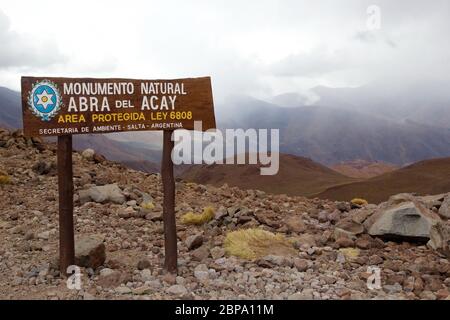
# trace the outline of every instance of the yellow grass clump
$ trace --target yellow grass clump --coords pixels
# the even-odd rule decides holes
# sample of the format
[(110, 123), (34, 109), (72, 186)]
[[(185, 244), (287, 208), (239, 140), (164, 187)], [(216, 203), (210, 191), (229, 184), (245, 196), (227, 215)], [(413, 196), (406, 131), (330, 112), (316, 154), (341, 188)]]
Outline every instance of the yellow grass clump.
[(276, 234), (260, 229), (252, 228), (250, 229), (244, 229), (227, 233), (226, 237), (224, 241), (224, 246), (226, 254), (249, 260), (257, 259), (271, 254), (278, 255), (295, 255), (296, 252), (291, 243), (281, 234)]
[(192, 212), (189, 212), (185, 214), (181, 217), (181, 223), (186, 224), (191, 225), (189, 224), (200, 225), (206, 223), (210, 221), (214, 218), (215, 213), (213, 207), (205, 207), (202, 214), (196, 214)]
[(0, 175), (0, 185), (9, 184), (11, 181), (10, 177), (7, 175)]
[(356, 248), (342, 248), (338, 250), (347, 258), (351, 260), (355, 259), (359, 256), (360, 250)]
[(351, 200), (351, 203), (356, 205), (363, 206), (368, 204), (367, 200), (360, 198), (355, 198)]
[(154, 209), (155, 207), (155, 206), (152, 201), (146, 201), (142, 202), (140, 206), (141, 206), (141, 208), (148, 210)]

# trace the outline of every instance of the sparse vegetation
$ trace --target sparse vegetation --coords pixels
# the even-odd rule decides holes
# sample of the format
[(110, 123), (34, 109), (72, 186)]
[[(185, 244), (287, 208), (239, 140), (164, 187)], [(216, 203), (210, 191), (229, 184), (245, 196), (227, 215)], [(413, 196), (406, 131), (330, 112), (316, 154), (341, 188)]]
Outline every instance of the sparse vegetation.
[(276, 234), (257, 228), (245, 229), (227, 233), (224, 243), (224, 246), (226, 254), (236, 256), (243, 259), (252, 260), (263, 257), (270, 254), (295, 254), (295, 251), (291, 243), (281, 234)]
[(368, 201), (364, 199), (360, 198), (355, 198), (351, 200), (351, 203), (355, 205), (363, 206), (368, 204)]
[(181, 221), (183, 224), (192, 225), (192, 224), (196, 225), (200, 225), (206, 223), (210, 221), (214, 218), (214, 214), (215, 214), (214, 208), (210, 207), (205, 207), (202, 214), (196, 214), (192, 212), (189, 212), (185, 214), (181, 217)]
[(152, 201), (143, 201), (140, 206), (141, 206), (141, 208), (148, 210), (154, 209), (155, 207), (155, 206)]
[(11, 181), (10, 177), (7, 175), (5, 175), (1, 174), (0, 177), (0, 185), (9, 184)]

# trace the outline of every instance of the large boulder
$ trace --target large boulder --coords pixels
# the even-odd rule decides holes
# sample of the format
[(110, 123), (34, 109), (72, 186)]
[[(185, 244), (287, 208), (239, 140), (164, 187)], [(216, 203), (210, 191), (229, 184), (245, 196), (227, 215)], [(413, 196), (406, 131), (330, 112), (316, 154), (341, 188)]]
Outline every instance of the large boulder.
[(450, 219), (450, 195), (447, 195), (443, 201), (441, 205), (439, 210), (439, 214), (442, 218), (446, 219)]
[(419, 240), (424, 241), (430, 239), (430, 230), (433, 225), (440, 221), (439, 216), (429, 210), (421, 203), (413, 200), (404, 202), (400, 201), (389, 201), (387, 206), (380, 206), (380, 210), (368, 219), (365, 225), (367, 227), (369, 235), (389, 238), (398, 238), (404, 240)]
[(430, 240), (427, 244), (429, 247), (437, 251), (441, 254), (450, 259), (450, 225), (439, 222), (431, 227), (430, 234)]
[(110, 202), (118, 204), (123, 204), (126, 200), (126, 198), (122, 191), (117, 184), (106, 184), (108, 185), (90, 187), (89, 189), (79, 191), (79, 197), (81, 204), (86, 202), (91, 201), (99, 203), (103, 203)]
[(105, 247), (103, 241), (103, 237), (99, 235), (91, 235), (87, 236), (82, 236), (75, 240), (75, 263), (77, 266), (95, 269), (104, 264), (106, 258)]

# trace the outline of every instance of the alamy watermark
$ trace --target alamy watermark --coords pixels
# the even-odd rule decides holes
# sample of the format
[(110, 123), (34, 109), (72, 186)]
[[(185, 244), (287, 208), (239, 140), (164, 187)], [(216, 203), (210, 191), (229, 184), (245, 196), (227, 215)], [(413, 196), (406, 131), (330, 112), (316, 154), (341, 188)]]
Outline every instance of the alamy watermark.
[(181, 129), (174, 131), (172, 139), (175, 143), (172, 153), (172, 159), (175, 164), (257, 164), (261, 164), (260, 175), (276, 175), (279, 169), (279, 129), (225, 129), (224, 132), (218, 129), (212, 129), (202, 132), (202, 121), (194, 121), (194, 132)]
[(67, 267), (67, 274), (71, 274), (70, 275), (67, 279), (66, 284), (68, 289), (73, 290), (81, 290), (81, 279), (82, 275), (80, 267), (79, 267), (75, 265), (71, 265)]
[(366, 11), (368, 16), (366, 22), (366, 26), (369, 31), (373, 31), (381, 29), (381, 8), (377, 5), (370, 5), (367, 9)]

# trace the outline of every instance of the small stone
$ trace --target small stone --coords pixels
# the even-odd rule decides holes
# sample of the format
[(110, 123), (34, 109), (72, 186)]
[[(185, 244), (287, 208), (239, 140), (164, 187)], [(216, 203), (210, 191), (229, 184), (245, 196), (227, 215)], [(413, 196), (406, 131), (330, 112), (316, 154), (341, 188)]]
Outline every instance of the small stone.
[(424, 292), (420, 293), (419, 297), (424, 300), (436, 300), (437, 298), (435, 294), (434, 294), (430, 291), (422, 291)]
[(27, 232), (26, 233), (24, 237), (25, 240), (30, 240), (34, 239), (35, 235), (34, 232), (29, 231)]
[(137, 265), (137, 269), (140, 270), (149, 269), (151, 265), (150, 261), (147, 259), (143, 259), (139, 261)]
[(355, 241), (356, 247), (357, 247), (361, 249), (370, 249), (371, 245), (370, 241), (366, 239), (362, 239), (360, 238)]
[(154, 280), (154, 278), (152, 274), (151, 270), (147, 269), (143, 269), (141, 272), (141, 277), (142, 281), (145, 281), (143, 282)]
[(99, 272), (101, 273), (99, 273), (101, 277), (105, 277), (110, 275), (114, 273), (115, 271), (112, 269), (108, 268), (104, 268)]
[(82, 236), (78, 238), (75, 242), (75, 264), (82, 267), (91, 268), (95, 269), (102, 265), (105, 261), (106, 257), (105, 246), (103, 242), (103, 238), (98, 235), (91, 235), (89, 236)]
[(369, 265), (377, 265), (383, 263), (384, 259), (377, 255), (373, 255), (371, 256), (370, 256), (368, 261)]
[(306, 229), (306, 227), (303, 221), (298, 217), (291, 217), (287, 219), (285, 223), (289, 231), (296, 233), (301, 233), (305, 231)]
[(297, 269), (300, 272), (304, 272), (308, 269), (309, 265), (308, 260), (304, 259), (296, 258), (293, 261), (294, 265)]
[(42, 232), (38, 234), (37, 233), (37, 238), (39, 239), (48, 240), (50, 236), (50, 232), (49, 231), (46, 231)]
[(200, 262), (205, 260), (209, 255), (209, 251), (206, 246), (202, 246), (196, 249), (191, 252), (192, 259), (195, 261), (199, 261)]
[(163, 281), (171, 285), (178, 283), (176, 281), (176, 275), (171, 273), (166, 273), (162, 278)]
[(182, 285), (177, 284), (171, 286), (167, 289), (166, 290), (167, 293), (178, 296), (183, 296), (187, 294), (187, 289)]
[(188, 250), (192, 250), (197, 248), (201, 246), (203, 243), (203, 235), (200, 233), (193, 235), (188, 237), (185, 242), (186, 246), (187, 246)]
[(137, 288), (132, 289), (132, 293), (135, 295), (143, 295), (151, 293), (154, 290), (148, 286), (144, 285)]
[(132, 290), (128, 287), (124, 286), (120, 286), (115, 289), (116, 294), (117, 293), (122, 294), (127, 294), (132, 293)]
[(450, 291), (449, 293), (448, 289), (442, 289), (438, 290), (435, 294), (438, 300), (443, 300), (447, 299), (450, 295)]
[(95, 153), (95, 151), (93, 149), (89, 148), (87, 149), (86, 149), (81, 153), (83, 154), (81, 154), (83, 158), (89, 161), (92, 161), (94, 157)]
[(354, 247), (354, 241), (350, 239), (345, 237), (342, 237), (336, 240), (336, 244), (341, 248)]
[(224, 256), (225, 254), (225, 250), (223, 248), (219, 247), (213, 247), (215, 248), (211, 248), (210, 251), (211, 257), (215, 260), (220, 258)]

